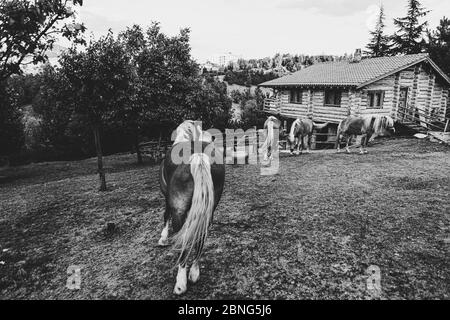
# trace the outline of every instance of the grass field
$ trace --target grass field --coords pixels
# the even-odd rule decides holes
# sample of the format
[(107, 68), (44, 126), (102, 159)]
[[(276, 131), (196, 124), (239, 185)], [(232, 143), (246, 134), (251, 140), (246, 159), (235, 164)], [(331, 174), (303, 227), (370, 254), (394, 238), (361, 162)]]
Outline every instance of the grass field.
[[(202, 260), (200, 281), (180, 299), (264, 298), (277, 299), (367, 299), (373, 297), (366, 287), (368, 266), (375, 265), (381, 269), (381, 299), (450, 299), (450, 147), (416, 139), (378, 140), (368, 155), (324, 153), (317, 153), (295, 157), (282, 155), (280, 175), (262, 177), (257, 166), (227, 166), (225, 193), (218, 208)], [(158, 166), (137, 166), (133, 155), (106, 157), (109, 192), (99, 193), (94, 159), (76, 162), (62, 162), (37, 164), (0, 171), (0, 299), (26, 298), (85, 299), (171, 299), (176, 273), (174, 266), (176, 252), (156, 246), (162, 226), (163, 198), (159, 191)], [(67, 268), (71, 265), (81, 266), (81, 290), (73, 291), (66, 288)]]

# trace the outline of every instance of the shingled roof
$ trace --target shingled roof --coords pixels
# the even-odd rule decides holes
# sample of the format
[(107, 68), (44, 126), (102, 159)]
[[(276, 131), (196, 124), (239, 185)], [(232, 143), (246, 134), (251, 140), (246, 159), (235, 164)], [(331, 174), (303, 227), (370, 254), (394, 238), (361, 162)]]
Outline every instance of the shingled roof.
[(348, 61), (323, 63), (313, 65), (290, 75), (260, 84), (260, 86), (265, 87), (300, 86), (346, 86), (361, 87), (417, 64), (424, 61), (428, 61), (433, 68), (450, 84), (450, 80), (440, 68), (429, 58), (428, 54), (416, 54), (410, 55), (387, 57), (364, 59), (359, 62), (352, 62)]

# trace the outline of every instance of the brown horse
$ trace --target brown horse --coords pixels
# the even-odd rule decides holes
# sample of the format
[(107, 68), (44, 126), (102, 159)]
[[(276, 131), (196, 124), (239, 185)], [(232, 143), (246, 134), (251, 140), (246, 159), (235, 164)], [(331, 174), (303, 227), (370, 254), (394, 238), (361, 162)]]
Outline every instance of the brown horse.
[(346, 147), (347, 153), (350, 153), (349, 144), (352, 138), (357, 136), (361, 136), (360, 154), (366, 154), (368, 150), (366, 150), (368, 142), (381, 135), (391, 134), (395, 133), (394, 121), (390, 116), (376, 115), (366, 115), (364, 116), (350, 116), (340, 122), (338, 127), (336, 144), (337, 148), (337, 152), (340, 152), (340, 145), (342, 136), (345, 136), (347, 140)]
[[(179, 295), (187, 291), (187, 265), (190, 254), (195, 251), (193, 261), (189, 273), (189, 280), (193, 283), (197, 282), (200, 274), (199, 261), (208, 232), (209, 226), (213, 218), (213, 213), (219, 202), (224, 187), (225, 171), (224, 164), (213, 163), (215, 156), (215, 149), (210, 136), (205, 133), (192, 121), (186, 121), (175, 131), (175, 141), (171, 149), (161, 164), (160, 171), (160, 186), (166, 200), (166, 206), (164, 214), (164, 227), (158, 244), (166, 247), (169, 243), (169, 221), (172, 220), (173, 231), (177, 234), (173, 237), (175, 243), (174, 247), (181, 251), (178, 261), (178, 271), (174, 293)], [(186, 160), (180, 161), (181, 158)]]
[(291, 127), (290, 133), (288, 137), (288, 141), (290, 146), (290, 150), (291, 154), (293, 154), (296, 146), (297, 148), (297, 153), (301, 154), (306, 145), (307, 152), (309, 152), (311, 147), (311, 140), (314, 130), (319, 130), (324, 128), (329, 125), (327, 123), (320, 125), (315, 123), (310, 119), (302, 119), (298, 118), (298, 119), (294, 121)]

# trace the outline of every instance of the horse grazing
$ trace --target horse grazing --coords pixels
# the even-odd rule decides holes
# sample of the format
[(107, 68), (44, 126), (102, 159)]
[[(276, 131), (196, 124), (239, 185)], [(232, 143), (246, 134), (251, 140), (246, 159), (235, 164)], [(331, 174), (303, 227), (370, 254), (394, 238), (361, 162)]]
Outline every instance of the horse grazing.
[(288, 140), (290, 147), (290, 151), (292, 155), (294, 152), (296, 146), (297, 148), (297, 153), (301, 154), (306, 145), (307, 152), (309, 153), (311, 146), (311, 140), (314, 130), (319, 129), (319, 130), (325, 128), (330, 123), (326, 123), (321, 125), (315, 123), (310, 119), (301, 119), (299, 118), (293, 122), (288, 138)]
[(282, 126), (281, 121), (276, 118), (277, 117), (271, 116), (269, 116), (264, 125), (264, 130), (268, 130), (267, 131), (266, 139), (261, 149), (263, 152), (264, 157), (264, 161), (271, 160), (273, 159), (273, 154), (277, 152), (278, 150), (278, 146), (276, 142), (275, 144), (274, 134), (274, 130), (279, 130)]
[(376, 115), (367, 115), (363, 116), (350, 116), (340, 122), (337, 132), (337, 139), (336, 141), (337, 151), (340, 152), (340, 144), (342, 136), (347, 137), (346, 149), (347, 153), (350, 153), (349, 146), (350, 140), (355, 136), (362, 136), (361, 139), (360, 153), (364, 154), (368, 153), (366, 149), (368, 142), (373, 140), (377, 136), (395, 133), (394, 121), (390, 116)]
[[(212, 163), (216, 152), (210, 135), (202, 132), (201, 128), (192, 121), (186, 121), (176, 129), (175, 142), (160, 166), (160, 186), (166, 200), (166, 206), (164, 214), (164, 227), (158, 242), (160, 246), (166, 246), (170, 243), (168, 239), (169, 231), (169, 221), (171, 220), (174, 233), (174, 248), (181, 251), (177, 261), (178, 271), (174, 293), (180, 295), (187, 291), (187, 264), (191, 253), (195, 253), (189, 273), (189, 279), (193, 284), (198, 281), (200, 273), (199, 262), (208, 233), (208, 229), (213, 217), (213, 213), (219, 202), (224, 187), (225, 173), (225, 164)], [(178, 156), (188, 160), (180, 162)]]

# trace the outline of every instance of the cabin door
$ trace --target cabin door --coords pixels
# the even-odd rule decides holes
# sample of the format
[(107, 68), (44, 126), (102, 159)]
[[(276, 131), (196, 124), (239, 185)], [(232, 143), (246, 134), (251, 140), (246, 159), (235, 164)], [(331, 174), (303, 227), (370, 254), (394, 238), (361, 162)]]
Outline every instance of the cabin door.
[(407, 110), (408, 89), (409, 88), (401, 88), (400, 91), (399, 104), (398, 109), (400, 112), (399, 116), (404, 119), (407, 116), (405, 115), (410, 113), (410, 110)]

